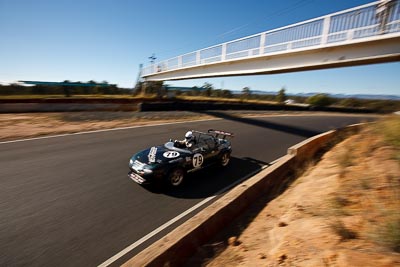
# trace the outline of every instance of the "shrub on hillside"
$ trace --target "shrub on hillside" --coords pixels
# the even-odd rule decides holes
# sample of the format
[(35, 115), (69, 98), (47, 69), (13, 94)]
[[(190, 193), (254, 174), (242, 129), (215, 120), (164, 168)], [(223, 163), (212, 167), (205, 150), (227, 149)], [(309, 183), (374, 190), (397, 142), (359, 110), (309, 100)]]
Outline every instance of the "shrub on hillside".
[(316, 94), (316, 95), (309, 97), (306, 101), (306, 103), (314, 106), (318, 106), (323, 107), (332, 105), (335, 102), (334, 99), (325, 94)]

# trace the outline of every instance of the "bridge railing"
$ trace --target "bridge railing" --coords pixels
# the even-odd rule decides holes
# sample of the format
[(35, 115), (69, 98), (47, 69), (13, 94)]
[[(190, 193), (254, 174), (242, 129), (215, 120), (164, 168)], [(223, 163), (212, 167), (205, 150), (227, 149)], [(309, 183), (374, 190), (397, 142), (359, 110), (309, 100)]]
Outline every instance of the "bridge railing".
[(385, 25), (381, 25), (377, 13), (377, 6), (378, 2), (375, 2), (339, 12), (280, 28), (245, 37), (192, 52), (173, 58), (156, 63), (146, 67), (142, 71), (142, 76), (145, 76), (157, 73), (190, 67), (221, 62), (250, 58), (288, 52), (311, 47), (323, 46), (342, 43), (364, 38), (386, 34), (400, 32), (400, 1), (393, 1), (393, 6), (388, 10), (390, 11)]

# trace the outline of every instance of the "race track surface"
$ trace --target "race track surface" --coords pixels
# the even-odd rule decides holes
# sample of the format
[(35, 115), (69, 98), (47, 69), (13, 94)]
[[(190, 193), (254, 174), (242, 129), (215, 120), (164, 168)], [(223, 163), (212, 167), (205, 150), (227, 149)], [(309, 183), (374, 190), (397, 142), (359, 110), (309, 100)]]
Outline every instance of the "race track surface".
[[(163, 224), (229, 185), (268, 164), (286, 153), (287, 148), (310, 137), (328, 130), (367, 120), (369, 117), (335, 116), (281, 116), (260, 118), (238, 118), (222, 113), (212, 112), (221, 119), (207, 121), (172, 124), (67, 136), (0, 144), (0, 266), (97, 266)], [(154, 191), (136, 184), (127, 178), (129, 157), (137, 151), (158, 144), (162, 144), (170, 138), (180, 140), (188, 129), (206, 131), (210, 128), (234, 132), (232, 162), (226, 169), (212, 168), (190, 175), (184, 186), (178, 190)], [(193, 213), (151, 238), (114, 263), (118, 265), (193, 215)]]

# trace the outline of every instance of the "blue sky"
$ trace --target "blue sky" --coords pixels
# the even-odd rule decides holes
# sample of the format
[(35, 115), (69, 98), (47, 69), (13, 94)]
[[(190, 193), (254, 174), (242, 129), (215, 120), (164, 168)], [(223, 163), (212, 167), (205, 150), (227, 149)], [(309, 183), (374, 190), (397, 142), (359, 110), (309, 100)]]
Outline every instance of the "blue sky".
[[(320, 16), (371, 2), (359, 0), (295, 0), (277, 1), (255, 0), (118, 0), (0, 0), (0, 81), (30, 80), (49, 81), (84, 81), (95, 80), (100, 82), (105, 80), (125, 88), (134, 87), (140, 63), (149, 64), (148, 58), (154, 52), (159, 61), (165, 59), (220, 43)], [(391, 94), (400, 95), (400, 62), (286, 74), (199, 79), (180, 81), (170, 81), (166, 84), (181, 86), (200, 86), (209, 81), (217, 88), (240, 90), (247, 85), (252, 90), (276, 91), (285, 86), (288, 93), (296, 93), (305, 92)]]

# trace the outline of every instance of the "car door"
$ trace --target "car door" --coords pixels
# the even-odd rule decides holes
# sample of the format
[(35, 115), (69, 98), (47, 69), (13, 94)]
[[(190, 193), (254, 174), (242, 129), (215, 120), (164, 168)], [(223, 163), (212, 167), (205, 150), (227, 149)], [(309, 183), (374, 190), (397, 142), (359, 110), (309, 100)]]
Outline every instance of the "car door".
[(212, 163), (214, 158), (218, 152), (216, 149), (215, 139), (212, 136), (208, 135), (204, 135), (200, 137), (198, 144), (198, 148), (200, 152), (203, 156), (205, 165), (208, 165)]

